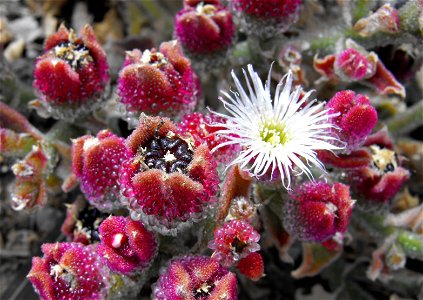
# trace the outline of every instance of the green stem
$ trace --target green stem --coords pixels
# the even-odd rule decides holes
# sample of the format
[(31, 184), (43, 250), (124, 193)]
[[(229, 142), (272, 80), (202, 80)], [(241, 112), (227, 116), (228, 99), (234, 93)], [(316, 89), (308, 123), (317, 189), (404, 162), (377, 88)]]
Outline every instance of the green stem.
[(423, 100), (421, 100), (410, 107), (405, 111), (399, 114), (387, 121), (387, 125), (389, 132), (394, 135), (398, 135), (403, 134), (409, 132), (423, 124)]

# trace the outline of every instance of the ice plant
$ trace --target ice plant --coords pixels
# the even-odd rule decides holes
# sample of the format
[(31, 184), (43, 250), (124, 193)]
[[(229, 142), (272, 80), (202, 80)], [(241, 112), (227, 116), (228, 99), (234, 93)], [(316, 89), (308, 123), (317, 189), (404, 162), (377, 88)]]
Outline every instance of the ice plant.
[(153, 234), (144, 228), (141, 222), (132, 220), (128, 217), (111, 216), (101, 223), (99, 230), (101, 241), (98, 247), (98, 252), (104, 262), (112, 271), (126, 275), (130, 275), (143, 270), (149, 266), (157, 252), (157, 243)]
[(230, 272), (225, 268), (219, 265), (217, 261), (206, 256), (187, 255), (179, 258), (173, 259), (167, 269), (162, 271), (162, 275), (153, 287), (153, 293), (152, 298), (156, 300), (166, 300), (171, 299), (175, 300), (196, 299), (207, 300), (218, 299), (237, 300), (236, 283), (236, 277), (234, 273)]
[(240, 260), (237, 266), (237, 268), (241, 273), (242, 274), (246, 276), (250, 279), (254, 281), (258, 280), (264, 276), (264, 265), (263, 258), (261, 254), (257, 252), (252, 252), (254, 253), (251, 253), (246, 257)]
[(158, 52), (156, 49), (141, 51), (137, 49), (127, 52), (123, 68), (119, 73), (118, 86), (118, 93), (120, 97), (120, 101), (130, 115), (133, 114), (137, 116), (142, 112), (155, 115), (161, 115), (173, 117), (182, 115), (192, 110), (197, 102), (199, 91), (199, 82), (197, 76), (192, 70), (190, 61), (184, 56), (177, 41), (170, 41), (161, 43)]
[(43, 300), (54, 300), (69, 299), (73, 300), (82, 299), (105, 299), (107, 291), (107, 283), (106, 272), (95, 250), (95, 246), (85, 246), (79, 243), (57, 243), (53, 244), (42, 244), (43, 257), (34, 257), (32, 261), (32, 267), (27, 277), (34, 287), (36, 291)]
[(231, 12), (217, 0), (209, 0), (205, 1), (197, 0), (184, 0), (184, 7), (175, 17), (175, 35), (183, 48), (184, 52), (194, 61), (195, 65), (204, 69), (215, 68), (225, 62), (227, 57), (226, 53), (232, 44), (235, 36), (236, 31)]
[(48, 37), (45, 43), (45, 53), (37, 59), (34, 71), (34, 79), (33, 86), (40, 94), (40, 100), (51, 115), (56, 118), (66, 118), (71, 120), (81, 115), (88, 113), (98, 105), (109, 79), (108, 66), (105, 52), (97, 41), (91, 26), (87, 25), (81, 29), (80, 36), (76, 37), (73, 30), (69, 30), (62, 24), (58, 31), (54, 34)]
[[(184, 134), (189, 134), (193, 138), (195, 146), (199, 146), (203, 143), (206, 143), (210, 150), (227, 141), (227, 139), (220, 135), (215, 134), (217, 131), (224, 128), (215, 125), (226, 121), (226, 119), (214, 114), (203, 114), (199, 112), (193, 112), (195, 113), (188, 114), (184, 116), (180, 123), (177, 124), (179, 133)], [(238, 145), (229, 145), (220, 148), (212, 154), (218, 162), (226, 162), (230, 160), (239, 149)]]
[(367, 57), (354, 48), (348, 48), (336, 56), (334, 64), (334, 69), (336, 74), (341, 77), (345, 81), (357, 81), (363, 79), (367, 75), (368, 67), (368, 62)]
[(287, 31), (290, 26), (298, 20), (302, 0), (273, 0), (269, 1), (255, 0), (234, 0), (232, 4), (235, 10), (240, 14), (241, 20), (241, 28), (249, 34), (265, 37), (270, 37)]
[(363, 144), (368, 135), (369, 135), (376, 124), (378, 117), (376, 110), (371, 104), (369, 98), (360, 94), (356, 94), (350, 90), (337, 92), (326, 105), (326, 109), (330, 109), (330, 113), (339, 113), (339, 115), (333, 118), (332, 121), (340, 130), (338, 135), (341, 140), (346, 143), (346, 151), (349, 152), (356, 149)]
[(141, 218), (145, 224), (154, 230), (166, 234), (176, 235), (177, 231), (191, 226), (193, 221), (198, 221), (206, 216), (206, 208), (213, 203), (218, 184), (218, 179), (215, 162), (206, 144), (196, 147), (189, 137), (177, 134), (177, 127), (168, 118), (142, 116), (138, 126), (128, 138), (126, 142), (128, 153), (128, 158), (122, 165), (120, 172), (120, 183), (124, 202), (132, 212), (132, 217), (136, 219)]
[(316, 101), (307, 102), (311, 92), (307, 93), (299, 100), (302, 89), (299, 85), (291, 94), (292, 80), (292, 75), (290, 71), (285, 77), (285, 85), (282, 81), (278, 84), (273, 101), (270, 90), (271, 86), (270, 71), (267, 82), (264, 86), (258, 74), (254, 72), (253, 67), (249, 64), (248, 69), (253, 86), (250, 82), (245, 71), (244, 72), (248, 88), (248, 95), (233, 71), (232, 74), (238, 93), (231, 94), (223, 92), (224, 97), (220, 98), (226, 109), (232, 115), (216, 114), (226, 118), (227, 122), (218, 125), (226, 129), (216, 131), (229, 140), (217, 146), (213, 151), (228, 145), (239, 144), (242, 150), (238, 156), (229, 165), (240, 164), (241, 168), (247, 170), (260, 179), (263, 175), (268, 174), (273, 177), (278, 174), (285, 188), (289, 189), (291, 184), (291, 173), (305, 173), (308, 177), (312, 178), (310, 167), (312, 165), (323, 171), (325, 166), (317, 159), (316, 150), (332, 150), (339, 149), (339, 141), (333, 133), (335, 126), (330, 120), (337, 114), (331, 114), (329, 109), (323, 109), (324, 103), (315, 104)]
[(100, 240), (98, 232), (98, 228), (101, 223), (107, 216), (106, 214), (102, 213), (94, 207), (90, 206), (82, 197), (78, 197), (72, 204), (67, 205), (67, 210), (66, 217), (61, 227), (62, 233), (66, 236), (69, 241), (81, 243), (86, 245), (98, 242)]
[(109, 211), (119, 206), (119, 199), (120, 195), (118, 181), (119, 168), (125, 157), (125, 140), (116, 136), (108, 130), (103, 130), (98, 133), (96, 137), (87, 135), (80, 137), (73, 141), (72, 152), (72, 168), (75, 175), (81, 182), (81, 189), (91, 204), (104, 211)]
[(349, 187), (343, 184), (339, 183), (330, 184), (322, 182), (306, 182), (294, 190), (291, 194), (289, 199), (284, 202), (283, 212), (284, 216), (284, 226), (288, 232), (301, 241), (321, 242), (333, 237), (340, 240), (342, 244), (342, 237), (347, 229), (350, 217), (355, 201), (351, 199)]
[(259, 234), (248, 221), (242, 220), (232, 220), (217, 228), (214, 233), (214, 238), (210, 241), (209, 246), (210, 249), (214, 250), (212, 257), (220, 261), (223, 266), (230, 267), (241, 259), (247, 257), (250, 253), (258, 251), (260, 247), (258, 243), (260, 236)]

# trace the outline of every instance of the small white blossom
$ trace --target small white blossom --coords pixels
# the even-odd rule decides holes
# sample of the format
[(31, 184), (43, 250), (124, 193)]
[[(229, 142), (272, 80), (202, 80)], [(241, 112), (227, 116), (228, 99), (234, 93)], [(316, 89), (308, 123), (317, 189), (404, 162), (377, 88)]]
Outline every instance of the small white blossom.
[(330, 150), (340, 149), (341, 142), (333, 134), (335, 126), (329, 120), (337, 114), (329, 114), (327, 109), (323, 109), (324, 103), (316, 103), (316, 100), (307, 102), (311, 92), (307, 93), (299, 100), (302, 89), (299, 85), (291, 94), (292, 80), (292, 73), (290, 72), (283, 78), (277, 86), (273, 101), (270, 89), (270, 71), (265, 86), (251, 65), (248, 65), (249, 79), (247, 73), (243, 70), (248, 90), (247, 94), (233, 70), (232, 75), (237, 91), (231, 94), (222, 91), (223, 97), (219, 98), (230, 115), (217, 114), (227, 119), (227, 123), (215, 125), (226, 128), (215, 132), (229, 139), (212, 150), (214, 151), (221, 147), (232, 144), (240, 144), (242, 151), (229, 165), (239, 164), (242, 169), (247, 170), (253, 175), (259, 178), (268, 172), (270, 168), (272, 176), (276, 168), (279, 170), (282, 182), (285, 188), (289, 189), (291, 184), (291, 174), (299, 175), (305, 173), (309, 178), (314, 179), (309, 168), (313, 165), (324, 172), (324, 167), (317, 157), (315, 150)]

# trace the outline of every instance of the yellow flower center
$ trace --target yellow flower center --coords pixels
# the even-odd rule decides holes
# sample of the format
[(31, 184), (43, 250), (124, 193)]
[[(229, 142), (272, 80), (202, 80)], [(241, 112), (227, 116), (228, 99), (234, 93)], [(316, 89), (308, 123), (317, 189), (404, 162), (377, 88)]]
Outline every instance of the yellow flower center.
[(286, 126), (285, 128), (284, 124), (278, 123), (276, 123), (273, 121), (269, 122), (265, 122), (261, 127), (260, 132), (260, 136), (263, 141), (275, 146), (280, 145), (278, 144), (284, 145), (289, 139), (288, 135), (286, 131)]

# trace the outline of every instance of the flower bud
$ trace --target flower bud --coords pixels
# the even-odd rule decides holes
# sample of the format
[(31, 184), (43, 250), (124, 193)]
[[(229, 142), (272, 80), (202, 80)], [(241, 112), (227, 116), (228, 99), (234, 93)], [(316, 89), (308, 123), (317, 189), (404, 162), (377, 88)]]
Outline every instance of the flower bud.
[(101, 241), (98, 247), (98, 252), (104, 262), (112, 271), (127, 275), (132, 275), (143, 270), (149, 266), (157, 252), (157, 243), (153, 234), (145, 229), (142, 223), (138, 221), (134, 221), (127, 217), (111, 216), (101, 223), (99, 230)]
[(348, 153), (362, 145), (369, 134), (370, 134), (378, 119), (378, 116), (375, 108), (371, 105), (369, 99), (365, 96), (360, 94), (356, 94), (352, 91), (347, 90), (336, 93), (332, 99), (326, 104), (326, 108), (330, 109), (330, 114), (339, 113), (339, 116), (332, 118), (333, 123), (340, 128), (338, 135), (341, 140), (346, 143), (346, 152)]
[(158, 51), (154, 49), (142, 52), (137, 49), (127, 52), (123, 69), (119, 72), (118, 87), (118, 93), (120, 97), (120, 101), (124, 106), (129, 115), (134, 115), (136, 118), (141, 112), (154, 115), (162, 115), (172, 117), (179, 116), (191, 111), (196, 105), (199, 92), (199, 81), (196, 75), (191, 68), (190, 61), (182, 54), (178, 41), (162, 42)]
[(79, 116), (87, 114), (100, 105), (104, 91), (109, 79), (108, 66), (105, 52), (98, 43), (95, 37), (93, 29), (88, 25), (82, 28), (80, 33), (80, 37), (76, 37), (72, 30), (69, 31), (64, 25), (61, 25), (58, 31), (54, 34), (48, 37), (45, 43), (45, 53), (37, 59), (35, 65), (33, 86), (40, 94), (41, 103), (50, 114), (57, 119), (62, 118), (72, 120)]
[(330, 184), (322, 182), (308, 182), (303, 184), (294, 190), (287, 201), (285, 201), (283, 209), (284, 218), (283, 220), (284, 226), (288, 232), (301, 241), (322, 242), (336, 235), (344, 234), (347, 229), (350, 217), (355, 201), (351, 199), (350, 194), (349, 187), (340, 183)]

